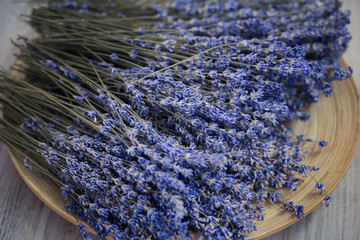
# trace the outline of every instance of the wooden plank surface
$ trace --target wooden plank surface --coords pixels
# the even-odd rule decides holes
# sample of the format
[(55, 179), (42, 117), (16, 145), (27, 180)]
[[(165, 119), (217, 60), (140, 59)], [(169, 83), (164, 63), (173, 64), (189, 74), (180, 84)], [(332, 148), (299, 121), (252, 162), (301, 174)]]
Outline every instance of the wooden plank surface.
[[(25, 240), (29, 239), (41, 240), (82, 239), (81, 235), (75, 226), (67, 222), (46, 206), (35, 196), (22, 180), (13, 166), (5, 146), (0, 143), (0, 240)], [(344, 178), (332, 195), (333, 201), (329, 208), (321, 206), (299, 222), (286, 229), (265, 239), (268, 240), (341, 240), (360, 240), (360, 151), (358, 150), (352, 165)], [(0, 65), (8, 69), (14, 61), (14, 51), (10, 43), (10, 38), (16, 39), (17, 34), (25, 34), (29, 32), (29, 27), (17, 19), (16, 14), (26, 12), (29, 8), (23, 3), (14, 3), (10, 0), (0, 0)], [(344, 58), (346, 62), (355, 70), (354, 77), (358, 87), (360, 86), (360, 45), (360, 31), (358, 30), (360, 22), (360, 0), (344, 0), (344, 7), (352, 11), (350, 30), (354, 37)]]

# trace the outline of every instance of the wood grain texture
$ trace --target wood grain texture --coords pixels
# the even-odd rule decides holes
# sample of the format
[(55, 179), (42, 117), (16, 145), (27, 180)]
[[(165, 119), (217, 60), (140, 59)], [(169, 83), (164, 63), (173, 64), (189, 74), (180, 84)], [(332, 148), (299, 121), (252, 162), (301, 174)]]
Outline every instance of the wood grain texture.
[[(48, 208), (36, 197), (20, 178), (15, 169), (4, 146), (0, 145), (0, 198), (0, 240), (15, 239), (82, 239), (74, 225), (70, 224)], [(348, 172), (333, 194), (333, 204), (328, 208), (321, 206), (296, 224), (266, 239), (271, 240), (293, 239), (297, 240), (328, 239), (359, 240), (360, 231), (358, 226), (360, 226), (360, 189), (358, 185), (360, 181), (360, 155), (359, 150)], [(6, 67), (10, 67), (13, 62), (11, 46), (8, 39), (16, 37), (16, 33), (26, 33), (27, 29), (24, 24), (15, 19), (11, 12), (16, 11), (21, 12), (26, 10), (25, 4), (13, 4), (8, 0), (0, 0), (0, 64)], [(354, 0), (346, 0), (344, 6), (352, 10), (352, 24), (350, 28), (354, 38), (344, 59), (355, 69), (354, 79), (360, 85), (360, 74), (356, 72), (360, 67), (360, 60), (357, 55), (360, 51), (359, 45), (360, 37), (357, 31), (360, 14), (360, 1)]]

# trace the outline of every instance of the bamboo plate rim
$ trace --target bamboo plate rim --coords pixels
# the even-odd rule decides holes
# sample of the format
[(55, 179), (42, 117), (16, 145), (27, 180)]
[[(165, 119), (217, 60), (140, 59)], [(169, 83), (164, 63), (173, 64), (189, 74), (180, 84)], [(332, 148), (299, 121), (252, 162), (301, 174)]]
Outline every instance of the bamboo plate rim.
[[(332, 133), (327, 132), (322, 134), (332, 139), (324, 139), (329, 141), (329, 145), (320, 151), (314, 146), (308, 146), (313, 149), (304, 163), (317, 165), (317, 159), (326, 158), (327, 165), (320, 166), (320, 170), (314, 173), (315, 177), (320, 176), (318, 180), (324, 183), (330, 195), (344, 177), (351, 164), (357, 149), (360, 136), (360, 96), (352, 76), (348, 79), (344, 79), (340, 83), (336, 81), (332, 83), (333, 95), (329, 98), (322, 97), (318, 103), (313, 104), (309, 107), (309, 111), (316, 109), (309, 120), (305, 122), (296, 122), (294, 127), (294, 132), (301, 131), (308, 128), (314, 118), (314, 114), (324, 118), (327, 109), (318, 109), (324, 100), (328, 104), (340, 102), (340, 106), (345, 104), (349, 106), (355, 105), (355, 109), (345, 110), (331, 105), (331, 110), (335, 112), (337, 122), (330, 118), (327, 125), (334, 128), (331, 124), (343, 126), (348, 125), (346, 134), (350, 135), (337, 137)], [(85, 222), (74, 217), (74, 215), (65, 210), (65, 203), (58, 188), (54, 189), (55, 184), (43, 174), (26, 169), (22, 161), (14, 157), (11, 151), (9, 150), (10, 157), (21, 177), (32, 191), (50, 208), (68, 221), (76, 225), (80, 222), (85, 225), (88, 231), (95, 234), (94, 230), (88, 226)], [(265, 207), (265, 220), (256, 224), (258, 230), (246, 236), (249, 238), (260, 239), (269, 236), (286, 228), (300, 220), (294, 214), (286, 212), (281, 206), (267, 203)], [(320, 195), (315, 188), (315, 182), (311, 183), (308, 175), (295, 193), (286, 189), (280, 189), (280, 191), (285, 198), (293, 199), (294, 197), (303, 200), (296, 203), (305, 205), (305, 216), (307, 215), (320, 205), (324, 195)], [(340, 159), (341, 168), (337, 168), (332, 171), (326, 168), (330, 163), (334, 164), (338, 157), (338, 153), (333, 151), (338, 148), (346, 150), (344, 155)], [(340, 115), (347, 113), (354, 117), (349, 124)], [(348, 140), (346, 144), (339, 141), (333, 141), (341, 139)], [(343, 89), (351, 92), (347, 94), (341, 94)], [(314, 134), (320, 127), (318, 123), (315, 127)], [(347, 66), (342, 58), (341, 62), (343, 66)], [(307, 191), (305, 196), (301, 196), (305, 190)], [(329, 176), (335, 173), (335, 177)], [(313, 190), (308, 189), (311, 185)], [(357, 112), (351, 114), (352, 110)], [(345, 103), (341, 103), (344, 98)], [(355, 127), (355, 132), (351, 127)]]

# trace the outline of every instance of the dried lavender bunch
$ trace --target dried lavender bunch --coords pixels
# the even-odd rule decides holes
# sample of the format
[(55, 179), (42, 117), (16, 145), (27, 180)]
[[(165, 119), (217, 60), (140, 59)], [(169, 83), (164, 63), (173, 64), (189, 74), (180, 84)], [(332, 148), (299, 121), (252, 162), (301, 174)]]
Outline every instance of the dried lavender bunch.
[[(284, 201), (275, 189), (285, 187), (295, 190), (299, 182), (296, 173), (307, 175), (314, 168), (300, 162), (306, 157), (299, 144), (305, 139), (292, 140), (291, 130), (284, 126), (284, 121), (298, 119), (305, 120), (310, 117), (300, 110), (308, 103), (317, 101), (321, 92), (331, 95), (330, 81), (349, 77), (352, 70), (340, 70), (339, 59), (350, 37), (346, 28), (348, 13), (342, 12), (339, 1), (266, 1), (261, 6), (256, 2), (230, 1), (201, 1), (189, 0), (155, 4), (121, 1), (87, 3), (79, 1), (50, 2), (48, 7), (35, 8), (28, 21), (42, 36), (32, 40), (20, 36), (21, 44), (15, 43), (22, 50), (18, 58), (24, 64), (17, 66), (17, 71), (25, 73), (25, 79), (14, 78), (2, 71), (0, 75), (1, 99), (7, 120), (1, 119), (0, 138), (28, 167), (42, 171), (57, 183), (68, 203), (66, 208), (95, 229), (101, 239), (110, 234), (114, 239), (141, 238), (167, 239), (184, 237), (191, 239), (191, 232), (199, 232), (210, 239), (245, 238), (246, 234), (256, 229), (256, 221), (263, 219), (263, 202), (268, 201), (281, 204), (300, 218), (304, 213), (304, 206)], [(322, 184), (314, 179), (319, 190), (325, 194), (325, 203), (331, 200)], [(80, 228), (86, 239), (89, 235), (81, 224)], [(325, 145), (325, 141), (319, 141), (320, 148)]]

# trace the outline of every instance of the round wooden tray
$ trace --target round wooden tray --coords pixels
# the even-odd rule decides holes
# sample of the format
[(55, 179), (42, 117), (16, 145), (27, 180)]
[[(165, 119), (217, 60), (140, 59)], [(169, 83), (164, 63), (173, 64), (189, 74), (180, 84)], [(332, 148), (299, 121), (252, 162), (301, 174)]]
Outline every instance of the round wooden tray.
[[(310, 150), (305, 163), (310, 165), (320, 167), (319, 171), (313, 172), (313, 176), (320, 181), (326, 186), (328, 193), (332, 192), (342, 179), (350, 166), (358, 145), (360, 121), (359, 97), (353, 77), (339, 82), (333, 82), (333, 92), (332, 97), (327, 98), (323, 96), (318, 103), (311, 105), (306, 111), (311, 114), (310, 120), (305, 122), (295, 121), (291, 123), (295, 134), (305, 134), (305, 136), (312, 139), (328, 141), (328, 146), (320, 150), (317, 144), (311, 143), (304, 144), (304, 149)], [(65, 203), (57, 186), (51, 182), (51, 180), (38, 172), (26, 169), (22, 161), (15, 158), (10, 152), (11, 157), (16, 168), (23, 179), (36, 195), (49, 207), (70, 222), (77, 225), (78, 223), (74, 216), (64, 209)], [(291, 225), (299, 220), (293, 213), (286, 212), (279, 204), (267, 204), (265, 207), (265, 220), (257, 223), (258, 230), (247, 236), (250, 238), (260, 239), (275, 233)], [(284, 189), (280, 190), (284, 199), (293, 201), (298, 204), (303, 204), (305, 207), (305, 214), (308, 214), (320, 205), (325, 196), (318, 193), (314, 180), (307, 176), (296, 192)], [(88, 227), (89, 232), (94, 233), (94, 230)]]

